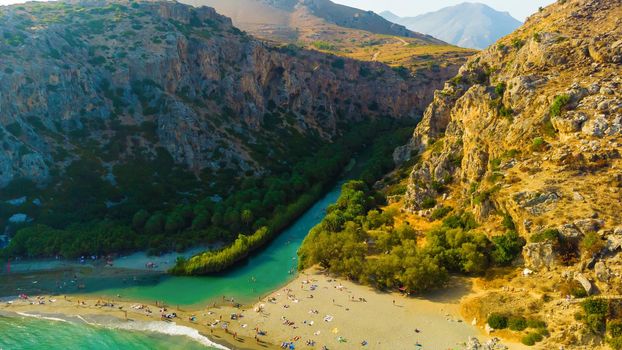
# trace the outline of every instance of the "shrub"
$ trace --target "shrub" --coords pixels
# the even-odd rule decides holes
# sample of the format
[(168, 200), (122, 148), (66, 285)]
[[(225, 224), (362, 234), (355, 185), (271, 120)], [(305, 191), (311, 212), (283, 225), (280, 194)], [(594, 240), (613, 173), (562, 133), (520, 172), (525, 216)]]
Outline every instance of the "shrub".
[(322, 41), (317, 41), (312, 43), (312, 45), (316, 48), (320, 50), (331, 51), (333, 51), (337, 49), (336, 46), (328, 42)]
[(617, 338), (612, 338), (608, 340), (609, 345), (615, 350), (622, 350), (622, 337), (615, 337)]
[(605, 328), (605, 319), (602, 315), (596, 314), (588, 314), (585, 320), (586, 325), (590, 331), (596, 334), (600, 334), (604, 332)]
[(609, 309), (609, 305), (606, 300), (594, 299), (587, 299), (581, 304), (584, 311), (587, 315), (596, 314), (604, 316), (608, 314)]
[(490, 326), (491, 327), (495, 329), (504, 329), (508, 327), (508, 317), (504, 315), (496, 313), (493, 313), (488, 316), (487, 321), (487, 322)]
[(504, 96), (503, 95), (505, 91), (507, 86), (506, 85), (504, 82), (501, 82), (497, 84), (495, 88), (495, 93), (500, 96)]
[(422, 204), (422, 208), (426, 209), (430, 209), (434, 207), (436, 204), (437, 203), (435, 198), (431, 197), (427, 197), (423, 200)]
[(582, 286), (578, 285), (571, 289), (570, 294), (571, 295), (576, 298), (584, 298), (588, 296), (588, 294), (587, 292)]
[(527, 327), (527, 320), (523, 317), (519, 317), (513, 316), (508, 319), (508, 328), (515, 331), (522, 331), (526, 329)]
[(536, 343), (541, 341), (543, 338), (541, 334), (535, 333), (532, 332), (524, 336), (521, 340), (521, 341), (524, 345), (531, 346), (535, 345)]
[(541, 34), (538, 32), (537, 32), (533, 34), (533, 38), (536, 42), (540, 43), (541, 41)]
[(622, 337), (622, 320), (613, 320), (607, 323), (607, 330), (609, 334), (612, 338), (615, 338)]
[(503, 215), (502, 226), (509, 230), (516, 230), (516, 227), (514, 222), (512, 218), (508, 213), (504, 213)]
[(431, 217), (432, 220), (438, 220), (442, 219), (448, 215), (453, 209), (452, 207), (447, 207), (441, 206), (433, 211)]
[(522, 251), (522, 247), (527, 243), (517, 232), (512, 230), (500, 236), (492, 237), (491, 240), (494, 246), (494, 248), (491, 254), (492, 261), (497, 265), (504, 266), (511, 264)]
[(145, 225), (150, 216), (150, 215), (146, 210), (142, 209), (135, 213), (132, 219), (132, 227), (136, 230), (141, 230)]
[(552, 104), (550, 108), (550, 115), (554, 117), (559, 115), (560, 117), (561, 113), (570, 101), (570, 96), (565, 94), (563, 94), (555, 97)]
[(531, 150), (535, 152), (538, 152), (543, 151), (547, 144), (545, 140), (541, 137), (537, 137), (533, 139), (531, 147)]
[(515, 39), (512, 39), (511, 43), (514, 48), (518, 50), (519, 49), (524, 45), (524, 41), (522, 39), (518, 38), (513, 38)]
[(533, 243), (548, 242), (555, 243), (559, 243), (560, 237), (560, 232), (556, 229), (547, 229), (534, 234), (530, 237), (530, 241)]
[(605, 244), (598, 234), (594, 232), (590, 232), (585, 235), (582, 240), (580, 246), (585, 255), (591, 256), (599, 252), (604, 248)]
[(514, 113), (513, 109), (510, 107), (506, 107), (505, 105), (501, 104), (499, 107), (498, 112), (499, 110), (499, 115), (506, 118), (512, 117)]
[(538, 319), (528, 319), (527, 322), (527, 326), (528, 328), (537, 329), (546, 328), (546, 322), (543, 321)]

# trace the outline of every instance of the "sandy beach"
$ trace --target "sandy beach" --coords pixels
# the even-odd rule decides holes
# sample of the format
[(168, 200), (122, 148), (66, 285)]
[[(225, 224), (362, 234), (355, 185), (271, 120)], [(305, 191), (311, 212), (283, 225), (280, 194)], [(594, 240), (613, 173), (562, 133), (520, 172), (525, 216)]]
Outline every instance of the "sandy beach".
[[(178, 309), (174, 306), (150, 305), (123, 300), (123, 296), (114, 300), (97, 300), (90, 296), (83, 298), (77, 295), (32, 297), (28, 300), (16, 300), (1, 305), (0, 310), (7, 312), (49, 315), (78, 315), (92, 319), (103, 316), (114, 317), (123, 322), (145, 322), (162, 321), (161, 314), (170, 315), (175, 312), (176, 317), (165, 321), (195, 329), (212, 340), (231, 349), (279, 349), (282, 343), (295, 342), (296, 348), (361, 349), (462, 349), (469, 336), (477, 336), (482, 340), (487, 339), (478, 328), (460, 318), (460, 299), (470, 293), (470, 286), (467, 280), (455, 279), (452, 286), (421, 298), (410, 298), (395, 294), (377, 292), (371, 288), (328, 276), (316, 271), (307, 271), (285, 286), (258, 301), (255, 305), (237, 307), (236, 302), (227, 299), (199, 310)], [(524, 349), (520, 344), (506, 344), (511, 349)]]

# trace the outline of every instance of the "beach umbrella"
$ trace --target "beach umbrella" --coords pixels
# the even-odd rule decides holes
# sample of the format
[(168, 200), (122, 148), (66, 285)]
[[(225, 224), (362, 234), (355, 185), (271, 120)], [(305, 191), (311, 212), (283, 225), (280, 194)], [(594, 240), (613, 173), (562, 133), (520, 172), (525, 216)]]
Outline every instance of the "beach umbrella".
[(338, 328), (333, 328), (332, 333), (337, 334), (339, 332)]

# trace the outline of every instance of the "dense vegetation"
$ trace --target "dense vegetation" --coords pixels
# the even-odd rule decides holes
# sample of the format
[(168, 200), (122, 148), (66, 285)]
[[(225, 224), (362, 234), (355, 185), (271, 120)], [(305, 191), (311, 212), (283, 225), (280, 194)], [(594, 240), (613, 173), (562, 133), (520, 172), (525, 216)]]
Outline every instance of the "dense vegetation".
[[(201, 179), (175, 165), (167, 152), (162, 149), (154, 160), (136, 156), (131, 162), (118, 164), (114, 169), (117, 187), (104, 180), (105, 172), (97, 157), (86, 154), (68, 167), (60, 186), (43, 190), (22, 181), (14, 183), (2, 192), (6, 198), (41, 196), (43, 204), (34, 204), (30, 200), (15, 208), (6, 208), (27, 213), (36, 219), (36, 225), (29, 225), (17, 231), (10, 244), (2, 253), (5, 257), (47, 257), (59, 255), (69, 259), (85, 255), (101, 255), (147, 249), (149, 253), (154, 254), (217, 242), (233, 245), (217, 254), (207, 268), (176, 269), (177, 273), (194, 273), (220, 270), (245, 256), (268, 240), (298, 217), (332, 185), (355, 154), (370, 146), (373, 154), (364, 175), (371, 178), (387, 170), (388, 165), (382, 158), (390, 158), (389, 150), (404, 142), (412, 132), (412, 126), (401, 127), (395, 121), (362, 122), (333, 142), (318, 148), (316, 138), (301, 138), (289, 157), (272, 169), (272, 175), (260, 177), (235, 174), (228, 171), (202, 175)], [(220, 192), (210, 191), (215, 183)], [(314, 155), (301, 157), (305, 153)]]
[(597, 335), (604, 336), (611, 347), (616, 350), (622, 349), (622, 320), (621, 316), (622, 306), (618, 300), (610, 300), (604, 299), (590, 298), (583, 301), (581, 305), (584, 312), (576, 314), (575, 318), (582, 321), (590, 332)]
[(342, 193), (336, 204), (328, 208), (326, 218), (309, 233), (299, 252), (299, 268), (303, 269), (317, 264), (331, 272), (382, 289), (399, 289), (414, 293), (443, 286), (448, 279), (450, 273), (481, 274), (490, 266), (507, 266), (520, 254), (525, 241), (514, 231), (490, 238), (477, 231), (477, 225), (471, 214), (466, 212), (455, 212), (444, 219), (441, 225), (421, 236), (406, 223), (398, 223), (397, 212), (391, 209), (383, 210), (377, 209), (384, 204), (384, 197), (361, 181), (351, 181), (343, 186)]
[[(179, 259), (171, 272), (177, 274), (202, 274), (220, 271), (244, 258), (267, 242), (301, 215), (339, 178), (339, 174), (356, 153), (365, 145), (359, 141), (374, 142), (368, 149), (369, 156), (364, 161), (364, 165), (360, 170), (360, 176), (370, 184), (392, 168), (391, 154), (396, 147), (404, 143), (412, 133), (412, 127), (393, 129), (385, 123), (375, 123), (362, 129), (358, 128), (347, 137), (330, 146), (327, 151), (312, 159), (307, 172), (303, 172), (298, 176), (306, 182), (315, 184), (287, 206), (283, 206), (268, 219), (256, 224), (255, 232), (251, 234), (240, 233), (232, 245), (217, 251), (208, 251), (188, 259)], [(373, 137), (379, 129), (385, 131)], [(315, 177), (307, 178), (312, 170)]]

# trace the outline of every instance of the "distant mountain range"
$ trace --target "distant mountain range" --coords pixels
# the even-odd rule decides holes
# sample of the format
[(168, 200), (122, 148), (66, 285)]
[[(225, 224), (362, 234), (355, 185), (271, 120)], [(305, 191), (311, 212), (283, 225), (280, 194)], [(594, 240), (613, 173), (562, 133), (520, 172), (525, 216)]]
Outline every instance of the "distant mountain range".
[(421, 39), (438, 43), (438, 41), (421, 34), (412, 32), (403, 26), (387, 20), (381, 16), (371, 11), (366, 11), (334, 3), (329, 0), (189, 0), (181, 0), (181, 2), (197, 6), (208, 6), (213, 7), (220, 13), (231, 18), (236, 26), (260, 37), (283, 40), (297, 40), (301, 34), (313, 28), (318, 31), (322, 26), (331, 25), (350, 29), (367, 31), (371, 33)]
[(401, 17), (388, 11), (379, 14), (389, 21), (402, 25), (413, 31), (427, 34), (452, 44), (467, 48), (484, 49), (502, 37), (512, 32), (520, 26), (521, 22), (514, 18), (508, 12), (500, 12), (486, 5), (478, 3), (463, 3), (458, 5), (444, 8), (438, 11), (425, 14), (414, 17)]
[(473, 51), (448, 44), (429, 35), (414, 32), (401, 25), (392, 22), (373, 12), (337, 4), (329, 0), (180, 0), (180, 2), (198, 7), (203, 6), (213, 7), (217, 12), (231, 18), (234, 25), (255, 37), (275, 45), (293, 44), (301, 47), (365, 61), (373, 61), (430, 75), (435, 82), (439, 78), (439, 74), (450, 77), (458, 72), (453, 70), (460, 66)]

